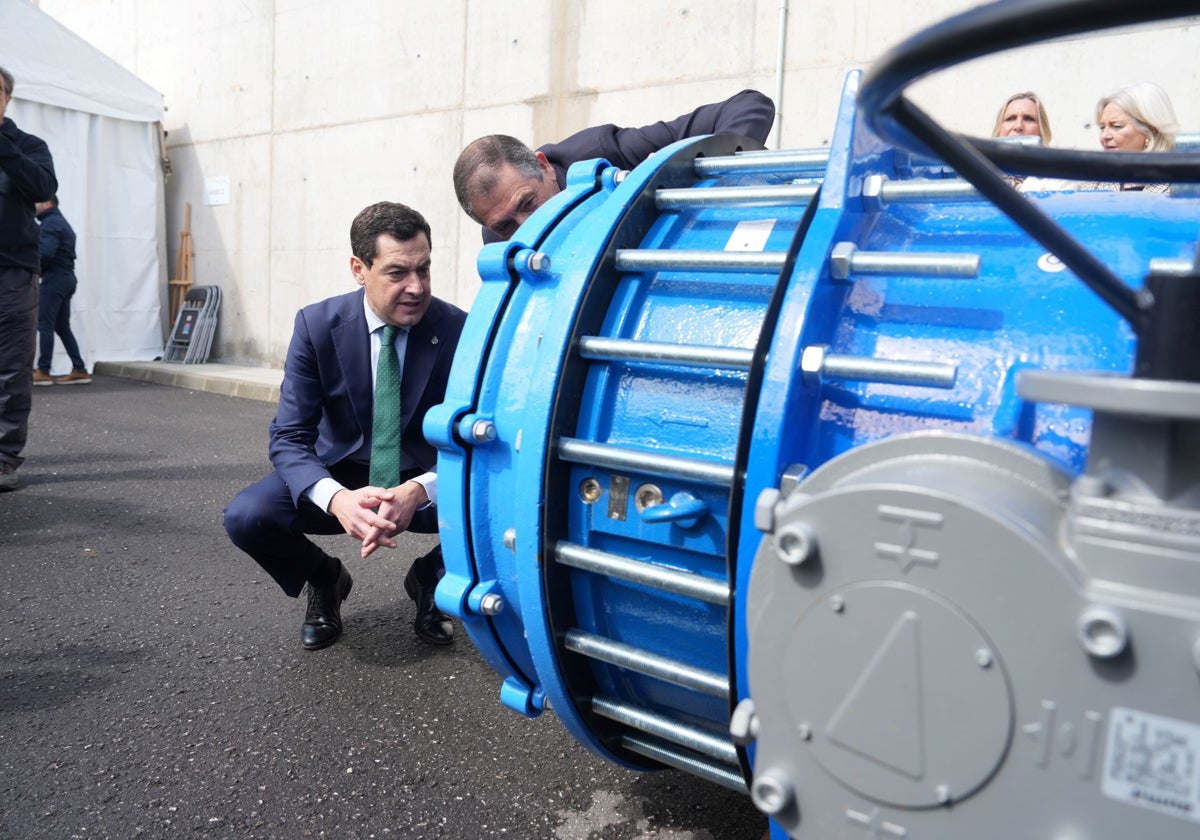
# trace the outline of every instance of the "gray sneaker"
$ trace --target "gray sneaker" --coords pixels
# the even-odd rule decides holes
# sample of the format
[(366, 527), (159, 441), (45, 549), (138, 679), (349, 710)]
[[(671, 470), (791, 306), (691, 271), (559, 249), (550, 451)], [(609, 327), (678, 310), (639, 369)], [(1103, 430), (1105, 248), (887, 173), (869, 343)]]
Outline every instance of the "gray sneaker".
[(17, 467), (0, 461), (0, 492), (16, 490), (20, 486), (20, 482), (17, 472)]

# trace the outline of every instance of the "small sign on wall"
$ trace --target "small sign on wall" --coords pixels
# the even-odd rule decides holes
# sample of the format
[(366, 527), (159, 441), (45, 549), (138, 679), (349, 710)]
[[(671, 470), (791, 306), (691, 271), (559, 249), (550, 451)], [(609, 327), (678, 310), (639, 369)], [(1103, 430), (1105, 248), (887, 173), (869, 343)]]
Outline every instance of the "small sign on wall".
[(230, 204), (230, 176), (210, 176), (205, 179), (204, 204), (210, 206)]

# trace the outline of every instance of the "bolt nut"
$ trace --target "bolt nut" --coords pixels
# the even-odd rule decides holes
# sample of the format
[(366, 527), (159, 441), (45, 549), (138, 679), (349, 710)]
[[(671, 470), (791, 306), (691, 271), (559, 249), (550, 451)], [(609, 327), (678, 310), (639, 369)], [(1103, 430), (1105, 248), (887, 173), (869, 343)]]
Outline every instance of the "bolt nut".
[(980, 648), (975, 653), (975, 660), (979, 667), (986, 669), (992, 666), (994, 660), (992, 652), (986, 648)]
[(843, 596), (839, 595), (834, 595), (829, 598), (829, 605), (832, 610), (837, 613), (842, 613), (845, 608), (845, 601)]
[(940, 784), (935, 787), (935, 795), (939, 804), (946, 805), (950, 804), (952, 800), (951, 793), (949, 786), (944, 784)]
[(480, 605), (480, 614), (487, 616), (493, 616), (499, 613), (503, 610), (505, 604), (503, 599), (499, 594), (493, 593), (488, 593), (481, 598)]
[(857, 249), (856, 245), (851, 242), (840, 242), (834, 245), (829, 258), (830, 276), (836, 280), (847, 280), (851, 272), (853, 257)]
[(751, 786), (751, 797), (754, 803), (759, 810), (769, 815), (775, 815), (780, 813), (792, 803), (794, 796), (794, 790), (789, 778), (786, 773), (779, 769), (771, 768), (760, 774), (756, 775)]
[(477, 419), (472, 426), (472, 436), (475, 441), (481, 443), (487, 443), (496, 439), (497, 435), (497, 431), (495, 425), (491, 420), (483, 419)]
[(811, 725), (807, 722), (802, 722), (797, 725), (797, 733), (802, 741), (808, 741), (812, 739), (813, 733)]
[[(883, 209), (884, 203), (882, 194), (885, 181), (884, 175), (874, 174), (864, 178), (861, 193), (861, 197), (864, 209), (877, 212)], [(833, 269), (831, 265), (831, 274)]]
[(755, 528), (764, 533), (774, 533), (776, 521), (775, 508), (781, 497), (780, 490), (773, 488), (765, 488), (760, 493), (755, 506)]
[(516, 533), (515, 528), (509, 528), (504, 531), (502, 539), (503, 545), (511, 551), (515, 551), (516, 543)]
[(807, 465), (803, 464), (790, 464), (783, 472), (781, 476), (779, 492), (785, 499), (790, 496), (809, 473), (809, 469)]
[(729, 729), (733, 742), (740, 745), (747, 745), (757, 737), (759, 729), (759, 723), (753, 700), (747, 697), (740, 701), (734, 709), (730, 719)]
[(1071, 487), (1071, 494), (1078, 498), (1105, 498), (1113, 491), (1111, 485), (1107, 479), (1101, 476), (1084, 474), (1077, 477)]
[(800, 362), (801, 381), (808, 387), (818, 387), (822, 381), (822, 371), (828, 347), (827, 345), (809, 345), (803, 349)]
[(542, 252), (536, 252), (530, 256), (528, 263), (529, 269), (534, 272), (541, 272), (548, 271), (551, 266), (551, 258), (546, 254)]

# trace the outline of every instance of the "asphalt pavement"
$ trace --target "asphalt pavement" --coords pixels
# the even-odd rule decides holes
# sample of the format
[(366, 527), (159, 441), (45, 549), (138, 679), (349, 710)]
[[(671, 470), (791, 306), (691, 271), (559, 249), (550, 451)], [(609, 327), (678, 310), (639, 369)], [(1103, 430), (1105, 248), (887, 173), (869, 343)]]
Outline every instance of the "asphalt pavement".
[(266, 443), (273, 403), (99, 374), (91, 385), (36, 388), (21, 490), (0, 496), (0, 837), (21, 840), (92, 838), (549, 838), (553, 840), (759, 840), (766, 825), (747, 797), (677, 771), (637, 773), (598, 758), (578, 744), (551, 714), (528, 720), (499, 704), (499, 680), (462, 633), (449, 648), (430, 648), (412, 635), (413, 607), (400, 586), (410, 561), (430, 548), (432, 537), (414, 536), (387, 555), (360, 560), (349, 537), (321, 541), (349, 563), (356, 585), (343, 610), (345, 636), (326, 651), (305, 652), (299, 642), (304, 603), (286, 598), (255, 564), (230, 545), (221, 526), (222, 508), (238, 489), (267, 473)]

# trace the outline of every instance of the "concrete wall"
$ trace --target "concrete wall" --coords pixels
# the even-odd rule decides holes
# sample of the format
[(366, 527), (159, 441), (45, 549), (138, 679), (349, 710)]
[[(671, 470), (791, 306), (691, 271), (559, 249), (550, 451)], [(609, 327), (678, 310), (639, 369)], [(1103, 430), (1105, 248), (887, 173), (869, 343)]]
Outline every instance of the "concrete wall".
[[(600, 122), (636, 125), (677, 114), (751, 86), (774, 96), (781, 19), (779, 0), (694, 0), (680, 4), (634, 0), (444, 0), (434, 3), (409, 0), (105, 0), (41, 0), (38, 6), (165, 94), (167, 144), (173, 170), (167, 185), (169, 265), (174, 266), (185, 205), (190, 202), (196, 283), (221, 285), (225, 297), (214, 361), (280, 365), (298, 306), (354, 287), (348, 268), (350, 219), (365, 205), (383, 199), (403, 201), (423, 211), (434, 228), (434, 293), (467, 308), (479, 287), (474, 265), (479, 230), (461, 213), (453, 197), (449, 174), (460, 147), (482, 133), (507, 132), (537, 145)], [(1197, 17), (1146, 30), (1023, 49), (941, 73), (914, 86), (911, 97), (952, 129), (987, 135), (999, 104), (1010, 92), (1033, 88), (1050, 108), (1056, 145), (1096, 148), (1091, 109), (1099, 96), (1121, 83), (1151, 78), (1168, 88), (1187, 131), (1200, 131), (1197, 23)], [(790, 0), (786, 27), (784, 77), (778, 142), (785, 148), (827, 145), (845, 73), (868, 65), (908, 34), (977, 4), (964, 0)], [(216, 207), (204, 204), (206, 178), (229, 177), (232, 200)]]

